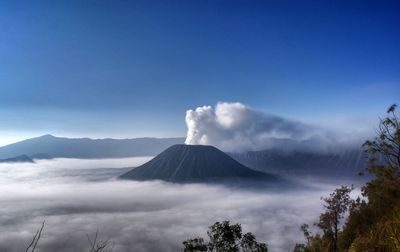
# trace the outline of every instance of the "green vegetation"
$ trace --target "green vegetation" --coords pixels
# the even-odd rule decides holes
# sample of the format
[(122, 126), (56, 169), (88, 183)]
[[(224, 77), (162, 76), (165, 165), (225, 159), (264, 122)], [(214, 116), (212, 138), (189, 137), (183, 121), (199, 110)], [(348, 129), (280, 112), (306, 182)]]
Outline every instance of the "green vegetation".
[[(392, 105), (387, 112), (387, 117), (381, 120), (377, 131), (378, 135), (375, 139), (367, 141), (363, 145), (369, 158), (369, 164), (366, 169), (369, 174), (373, 175), (373, 179), (362, 188), (362, 197), (351, 201), (349, 194), (352, 188), (344, 186), (335, 190), (328, 198), (324, 198), (326, 212), (321, 214), (319, 222), (315, 224), (323, 233), (314, 235), (309, 230), (309, 226), (304, 224), (301, 228), (306, 239), (306, 244), (296, 244), (294, 252), (340, 252), (344, 251), (359, 252), (400, 251), (400, 124), (399, 117), (396, 113), (396, 105)], [(348, 219), (341, 225), (342, 218), (348, 213)]]
[(240, 252), (238, 251), (247, 252), (268, 252), (267, 246), (265, 243), (261, 243), (257, 242), (254, 235), (250, 232), (242, 235), (242, 229), (240, 224), (233, 224), (231, 225), (229, 221), (225, 221), (221, 222), (217, 222), (210, 226), (207, 232), (209, 238), (209, 242), (205, 243), (204, 239), (200, 237), (189, 239), (183, 242), (184, 250), (186, 252), (203, 252), (207, 251), (212, 252)]

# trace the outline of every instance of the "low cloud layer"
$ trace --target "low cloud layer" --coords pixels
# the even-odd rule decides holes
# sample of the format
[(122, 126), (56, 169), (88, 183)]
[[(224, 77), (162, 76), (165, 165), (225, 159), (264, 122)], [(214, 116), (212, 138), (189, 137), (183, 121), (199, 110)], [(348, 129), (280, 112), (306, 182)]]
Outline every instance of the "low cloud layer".
[(277, 116), (263, 113), (253, 109), (241, 103), (234, 103), (218, 102), (215, 107), (209, 106), (198, 107), (194, 110), (188, 110), (186, 113), (187, 137), (185, 143), (190, 144), (212, 145), (220, 148), (225, 151), (233, 152), (237, 151), (260, 150), (274, 148), (291, 150), (296, 149), (315, 151), (331, 151), (339, 146), (350, 145), (350, 141), (355, 142), (354, 139), (340, 137), (336, 134), (311, 125)]
[(88, 247), (87, 234), (92, 235), (98, 230), (100, 238), (113, 240), (115, 244), (113, 251), (117, 252), (130, 251), (179, 251), (183, 240), (196, 235), (206, 236), (207, 227), (217, 221), (228, 219), (242, 224), (244, 231), (251, 231), (256, 235), (257, 239), (268, 243), (270, 250), (278, 252), (291, 250), (295, 243), (303, 240), (299, 227), (303, 223), (313, 223), (321, 210), (320, 196), (326, 195), (332, 190), (332, 186), (317, 187), (313, 190), (294, 191), (286, 190), (246, 190), (218, 185), (193, 184), (181, 185), (159, 182), (140, 182), (115, 180), (114, 178), (125, 171), (115, 167), (136, 165), (143, 163), (146, 159), (135, 159), (107, 160), (105, 165), (99, 166), (104, 160), (59, 159), (38, 161), (34, 164), (0, 164), (0, 234), (0, 251), (23, 251), (42, 222), (46, 218), (46, 226), (38, 246), (41, 252), (65, 251), (85, 251)]

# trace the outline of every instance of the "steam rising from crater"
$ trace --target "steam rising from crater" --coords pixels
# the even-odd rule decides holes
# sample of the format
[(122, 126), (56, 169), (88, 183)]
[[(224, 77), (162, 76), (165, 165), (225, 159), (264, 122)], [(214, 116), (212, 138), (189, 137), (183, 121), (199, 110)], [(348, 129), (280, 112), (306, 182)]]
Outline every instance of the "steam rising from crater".
[(361, 142), (361, 136), (356, 134), (346, 134), (327, 130), (316, 126), (270, 114), (263, 113), (241, 103), (218, 102), (215, 107), (209, 106), (204, 106), (193, 109), (187, 110), (186, 114), (187, 136), (185, 143), (189, 144), (212, 145), (229, 152), (268, 149), (275, 148), (289, 150), (297, 150), (319, 152), (339, 152), (348, 147), (359, 147)]
[(247, 106), (241, 103), (235, 103), (219, 102), (215, 107), (207, 106), (199, 107), (194, 110), (188, 110), (186, 113), (186, 122), (188, 130), (185, 144), (192, 144), (213, 145), (227, 151), (238, 150), (261, 149), (267, 147), (273, 138), (303, 140), (309, 138), (312, 127), (299, 122), (290, 120), (277, 116), (262, 113)]

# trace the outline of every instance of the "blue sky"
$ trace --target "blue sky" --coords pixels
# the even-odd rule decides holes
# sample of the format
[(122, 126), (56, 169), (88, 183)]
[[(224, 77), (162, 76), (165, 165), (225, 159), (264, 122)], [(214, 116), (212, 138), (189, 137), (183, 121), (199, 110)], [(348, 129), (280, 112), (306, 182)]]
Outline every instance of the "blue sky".
[(0, 145), (26, 137), (48, 133), (67, 136), (111, 137), (161, 136), (182, 136), (186, 134), (184, 116), (187, 109), (205, 105), (214, 105), (217, 101), (241, 102), (262, 111), (317, 124), (357, 127), (371, 123), (384, 112), (389, 104), (400, 101), (400, 17), (399, 1), (182, 1), (4, 1), (0, 3)]

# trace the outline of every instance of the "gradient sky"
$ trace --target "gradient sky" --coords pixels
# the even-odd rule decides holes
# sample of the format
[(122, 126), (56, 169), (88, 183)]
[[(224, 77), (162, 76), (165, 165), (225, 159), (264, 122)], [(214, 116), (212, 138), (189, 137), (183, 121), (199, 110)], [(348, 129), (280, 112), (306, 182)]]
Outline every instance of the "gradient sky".
[(354, 129), (374, 123), (390, 104), (400, 101), (400, 1), (196, 1), (83, 1), (1, 1), (0, 7), (0, 145), (27, 137), (50, 133), (55, 135), (100, 137), (181, 136), (186, 134), (184, 116), (187, 109), (205, 105), (214, 105), (217, 101), (241, 102), (262, 111), (313, 123)]

